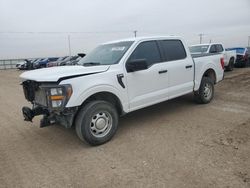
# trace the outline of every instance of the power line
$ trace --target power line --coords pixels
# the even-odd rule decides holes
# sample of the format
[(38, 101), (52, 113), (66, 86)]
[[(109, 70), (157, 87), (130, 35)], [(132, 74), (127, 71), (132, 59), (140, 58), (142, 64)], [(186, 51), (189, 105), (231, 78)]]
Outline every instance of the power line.
[(68, 35), (68, 41), (69, 53), (69, 57), (71, 57), (71, 46), (70, 39), (70, 35)]
[(134, 34), (135, 39), (137, 36), (137, 31), (135, 29)]

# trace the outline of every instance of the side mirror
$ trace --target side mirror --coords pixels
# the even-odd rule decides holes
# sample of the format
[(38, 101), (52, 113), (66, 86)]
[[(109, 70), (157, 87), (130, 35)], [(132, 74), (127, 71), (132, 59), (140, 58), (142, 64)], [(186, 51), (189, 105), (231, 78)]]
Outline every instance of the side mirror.
[(137, 59), (129, 61), (126, 63), (126, 66), (127, 72), (133, 72), (143, 70), (148, 69), (148, 67), (146, 59)]
[(86, 54), (84, 53), (78, 53), (78, 56), (82, 57), (82, 58), (86, 56)]

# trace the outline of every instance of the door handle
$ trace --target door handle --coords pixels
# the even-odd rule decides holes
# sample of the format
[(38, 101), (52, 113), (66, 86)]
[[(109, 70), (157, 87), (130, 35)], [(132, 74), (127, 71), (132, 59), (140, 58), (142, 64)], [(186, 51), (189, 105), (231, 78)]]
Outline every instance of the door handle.
[(167, 73), (169, 71), (167, 70), (160, 70), (158, 73), (160, 74)]
[(188, 65), (187, 64), (186, 69), (191, 68), (192, 68), (192, 65)]

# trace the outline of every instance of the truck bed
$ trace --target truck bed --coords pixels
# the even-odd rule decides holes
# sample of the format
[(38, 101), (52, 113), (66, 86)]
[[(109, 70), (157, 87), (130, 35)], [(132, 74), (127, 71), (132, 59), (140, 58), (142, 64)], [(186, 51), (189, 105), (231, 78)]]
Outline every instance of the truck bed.
[(201, 79), (203, 75), (204, 71), (208, 69), (208, 67), (213, 67), (214, 70), (218, 70), (219, 71), (215, 72), (215, 83), (217, 83), (223, 79), (224, 71), (224, 69), (222, 69), (221, 60), (222, 57), (223, 59), (223, 54), (219, 53), (214, 54), (214, 53), (212, 54), (198, 54), (192, 55), (195, 67), (194, 84), (194, 91), (197, 91), (199, 88)]

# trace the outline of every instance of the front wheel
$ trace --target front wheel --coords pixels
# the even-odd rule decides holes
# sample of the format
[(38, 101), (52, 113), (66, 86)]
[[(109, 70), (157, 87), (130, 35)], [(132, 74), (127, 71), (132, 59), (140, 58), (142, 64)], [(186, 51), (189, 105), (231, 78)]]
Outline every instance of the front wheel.
[(213, 99), (214, 95), (214, 83), (212, 79), (208, 77), (203, 77), (201, 81), (200, 87), (198, 91), (194, 92), (195, 101), (202, 104), (206, 104), (210, 102)]
[(76, 118), (75, 124), (76, 126), (76, 132), (78, 136), (81, 140), (85, 140), (87, 142), (91, 145), (100, 145), (105, 143), (111, 139), (113, 137), (117, 130), (118, 126), (118, 114), (116, 109), (111, 103), (104, 101), (94, 101), (90, 102), (80, 110)]

